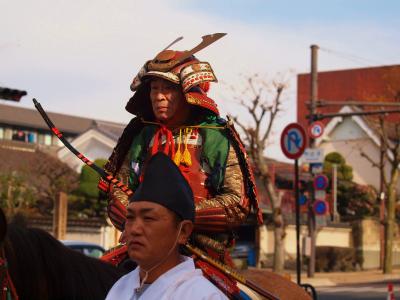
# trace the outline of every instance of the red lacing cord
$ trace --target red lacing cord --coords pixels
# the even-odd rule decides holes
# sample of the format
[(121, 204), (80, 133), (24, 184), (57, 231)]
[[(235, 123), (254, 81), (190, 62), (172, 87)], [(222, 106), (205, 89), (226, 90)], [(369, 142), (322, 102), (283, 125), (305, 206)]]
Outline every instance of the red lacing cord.
[[(152, 156), (161, 150), (159, 149), (160, 145), (160, 140), (162, 139), (162, 135), (166, 137), (166, 142), (163, 150), (162, 151), (167, 155), (173, 160), (175, 155), (175, 147), (174, 138), (171, 130), (170, 130), (164, 125), (156, 124), (161, 126), (160, 127), (156, 132), (154, 135), (153, 145), (151, 149), (151, 156)], [(190, 181), (188, 175), (188, 167), (183, 165), (178, 166), (182, 174), (189, 183)], [(142, 182), (143, 178), (143, 173), (139, 179), (140, 182)]]
[[(160, 145), (160, 141), (164, 135), (166, 138), (166, 142), (164, 148), (162, 152), (163, 152), (173, 160), (175, 155), (175, 147), (173, 135), (171, 131), (164, 125), (158, 123), (154, 123), (156, 124), (160, 126), (160, 127), (156, 132), (154, 135), (153, 144), (152, 148), (151, 149), (151, 156), (162, 150), (159, 149)], [(144, 173), (143, 172), (139, 178), (139, 182), (142, 182), (143, 180)]]
[(154, 136), (154, 142), (151, 151), (151, 155), (153, 155), (160, 151), (159, 148), (160, 144), (160, 140), (164, 135), (166, 138), (166, 142), (163, 150), (164, 154), (170, 156), (172, 160), (175, 154), (175, 148), (173, 135), (171, 131), (165, 126), (161, 125), (159, 129), (156, 132)]

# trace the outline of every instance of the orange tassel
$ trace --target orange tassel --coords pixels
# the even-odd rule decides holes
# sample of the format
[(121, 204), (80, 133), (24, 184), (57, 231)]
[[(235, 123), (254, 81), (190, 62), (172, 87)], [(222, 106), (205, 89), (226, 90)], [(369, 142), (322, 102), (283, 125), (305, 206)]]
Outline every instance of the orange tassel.
[(181, 163), (186, 164), (184, 165), (191, 166), (192, 164), (192, 162), (190, 153), (188, 149), (188, 144), (190, 137), (192, 133), (192, 129), (188, 128), (186, 128), (185, 131), (185, 149), (183, 153), (182, 160), (181, 158)]
[(178, 147), (176, 153), (175, 151), (174, 159), (173, 159), (176, 165), (179, 166), (182, 160), (181, 146), (182, 136), (182, 129), (180, 129), (178, 140)]

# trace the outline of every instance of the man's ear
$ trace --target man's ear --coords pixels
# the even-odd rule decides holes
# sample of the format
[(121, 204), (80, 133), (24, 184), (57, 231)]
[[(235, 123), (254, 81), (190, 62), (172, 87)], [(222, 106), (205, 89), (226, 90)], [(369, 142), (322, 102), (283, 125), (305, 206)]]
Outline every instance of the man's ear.
[(185, 220), (181, 222), (181, 229), (178, 241), (179, 244), (186, 244), (186, 243), (190, 236), (193, 230), (194, 226), (193, 222), (188, 220)]

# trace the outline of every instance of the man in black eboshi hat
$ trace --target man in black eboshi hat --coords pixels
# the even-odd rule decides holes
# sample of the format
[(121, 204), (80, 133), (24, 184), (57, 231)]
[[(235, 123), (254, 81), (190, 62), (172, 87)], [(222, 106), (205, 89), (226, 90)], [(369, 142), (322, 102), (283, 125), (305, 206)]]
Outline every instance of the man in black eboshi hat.
[(225, 295), (203, 277), (201, 270), (196, 269), (192, 258), (184, 256), (179, 253), (179, 245), (185, 244), (192, 233), (195, 214), (195, 208), (192, 190), (176, 165), (167, 155), (159, 152), (150, 159), (146, 167), (143, 180), (129, 202), (125, 227), (125, 234), (130, 258), (138, 264), (137, 268), (123, 277), (114, 284), (106, 299), (158, 299), (227, 299)]

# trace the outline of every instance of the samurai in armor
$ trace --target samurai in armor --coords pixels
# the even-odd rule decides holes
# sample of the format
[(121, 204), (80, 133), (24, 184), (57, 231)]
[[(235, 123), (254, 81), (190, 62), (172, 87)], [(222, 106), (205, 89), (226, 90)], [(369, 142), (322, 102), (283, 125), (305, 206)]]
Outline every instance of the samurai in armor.
[[(210, 64), (198, 59), (187, 51), (162, 50), (154, 59), (147, 61), (132, 81), (130, 88), (134, 93), (126, 105), (126, 110), (135, 116), (126, 127), (105, 167), (106, 172), (116, 177), (135, 191), (139, 184), (146, 168), (146, 162), (157, 152), (163, 152), (173, 160), (189, 183), (194, 193), (196, 213), (191, 243), (205, 251), (208, 255), (226, 264), (231, 265), (230, 257), (228, 251), (233, 245), (234, 239), (233, 230), (245, 221), (252, 207), (261, 223), (261, 217), (258, 206), (254, 181), (244, 148), (232, 123), (221, 118), (215, 101), (206, 95), (212, 82), (218, 81)], [(124, 227), (126, 208), (129, 202), (126, 194), (114, 186), (100, 180), (99, 187), (109, 193), (108, 214), (112, 222), (122, 232)], [(228, 295), (236, 293), (237, 286), (227, 277), (198, 259), (196, 264), (210, 280)]]

